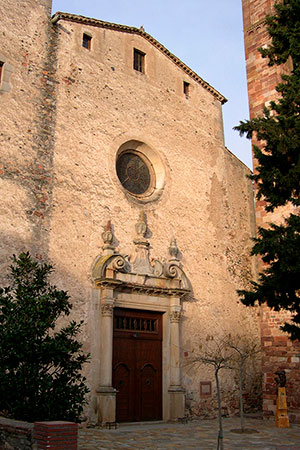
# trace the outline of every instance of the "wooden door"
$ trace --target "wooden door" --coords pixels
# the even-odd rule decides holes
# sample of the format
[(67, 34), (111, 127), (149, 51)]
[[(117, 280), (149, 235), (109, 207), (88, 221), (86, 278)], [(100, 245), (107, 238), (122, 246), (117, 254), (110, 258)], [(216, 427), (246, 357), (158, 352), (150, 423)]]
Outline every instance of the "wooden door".
[(116, 421), (121, 422), (158, 420), (162, 418), (162, 313), (115, 308), (114, 313), (113, 367), (113, 387), (117, 389), (116, 404)]

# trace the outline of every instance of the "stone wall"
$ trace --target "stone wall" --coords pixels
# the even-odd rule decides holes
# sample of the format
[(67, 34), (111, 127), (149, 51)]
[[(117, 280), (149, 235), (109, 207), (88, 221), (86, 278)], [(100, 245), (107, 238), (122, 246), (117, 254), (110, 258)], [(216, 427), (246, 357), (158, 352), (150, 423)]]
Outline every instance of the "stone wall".
[(33, 423), (18, 421), (10, 419), (0, 418), (0, 450), (32, 450), (34, 445), (33, 430), (34, 426)]
[[(209, 336), (220, 337), (230, 332), (258, 339), (257, 312), (244, 307), (239, 301), (236, 290), (247, 287), (256, 270), (249, 253), (255, 229), (252, 184), (246, 177), (250, 171), (224, 147), (222, 113), (223, 97), (153, 39), (136, 30), (103, 25), (98, 21), (80, 20), (77, 16), (61, 17), (51, 26), (45, 2), (17, 2), (17, 12), (9, 0), (0, 12), (8, 24), (7, 37), (1, 35), (7, 59), (14, 68), (11, 78), (11, 90), (4, 93), (1, 113), (8, 117), (7, 126), (1, 137), (5, 152), (0, 180), (4, 198), (1, 247), (1, 277), (9, 263), (9, 255), (27, 249), (51, 261), (57, 268), (52, 280), (60, 288), (68, 290), (73, 302), (72, 320), (84, 320), (82, 338), (85, 350), (91, 352), (91, 362), (84, 370), (91, 390), (87, 415), (90, 421), (96, 416), (100, 361), (98, 316), (100, 308), (91, 277), (92, 264), (102, 251), (101, 232), (109, 219), (112, 223), (116, 244), (122, 254), (131, 254), (136, 222), (141, 210), (145, 210), (151, 246), (151, 257), (160, 259), (168, 256), (169, 241), (175, 237), (180, 251), (180, 258), (192, 288), (192, 294), (184, 304), (181, 334), (182, 358)], [(160, 183), (160, 192), (150, 201), (137, 199), (125, 192), (117, 176), (115, 167), (118, 151), (125, 145), (142, 145), (148, 153)], [(191, 372), (182, 362), (182, 383), (195, 405), (200, 402), (199, 381), (214, 381), (213, 373), (202, 369)], [(145, 74), (134, 70), (132, 60), (134, 47), (146, 54)], [(230, 375), (224, 375), (224, 389), (229, 393), (236, 385)], [(82, 46), (83, 32), (92, 37), (90, 50)], [(189, 96), (183, 92), (183, 82), (189, 83)]]
[(49, 230), (49, 221), (53, 179), (52, 168), (55, 115), (55, 81), (53, 74), (56, 53), (53, 49), (55, 34), (49, 21), (51, 4), (50, 0), (45, 1), (30, 0), (18, 2), (8, 0), (0, 5), (3, 28), (0, 38), (1, 53), (0, 58), (4, 63), (4, 76), (7, 64), (11, 72), (8, 89), (0, 91), (2, 123), (6, 125), (1, 128), (0, 139), (2, 149), (0, 162), (1, 220), (0, 230), (1, 240), (1, 278), (4, 273), (13, 252), (17, 253), (26, 248), (35, 253), (47, 255), (47, 234)]
[[(273, 416), (276, 408), (276, 391), (274, 379), (274, 371), (285, 369), (287, 374), (288, 386), (287, 390), (290, 409), (290, 420), (295, 421), (300, 421), (299, 370), (299, 345), (290, 342), (285, 334), (280, 331), (279, 326), (290, 317), (283, 312), (278, 313), (268, 310), (264, 307), (261, 312), (261, 336), (263, 357), (262, 362), (263, 384), (263, 410), (266, 417)], [(276, 85), (280, 82), (282, 73), (287, 73), (289, 69), (288, 65), (268, 67), (268, 60), (261, 57), (258, 48), (270, 44), (270, 39), (264, 23), (265, 15), (270, 14), (275, 0), (243, 0), (244, 34), (250, 116), (252, 118), (261, 114), (264, 106), (268, 106), (270, 101), (276, 99), (278, 95), (275, 89)], [(272, 213), (266, 213), (265, 208), (265, 200), (256, 200), (256, 218), (257, 226), (268, 226), (268, 223), (281, 223), (284, 217), (288, 216), (294, 209), (289, 205), (277, 209)], [(260, 146), (254, 137), (251, 144)], [(254, 168), (256, 161), (254, 159)]]
[[(100, 231), (109, 218), (112, 222), (121, 253), (131, 254), (135, 223), (141, 209), (145, 210), (151, 236), (152, 258), (167, 256), (167, 250), (171, 237), (175, 235), (181, 254), (181, 261), (193, 287), (193, 297), (184, 304), (184, 317), (182, 328), (182, 351), (189, 351), (209, 334), (217, 336), (232, 331), (257, 335), (256, 314), (239, 304), (236, 289), (246, 287), (254, 268), (249, 258), (250, 237), (254, 232), (254, 215), (251, 183), (247, 179), (248, 169), (224, 147), (221, 105), (208, 90), (187, 77), (182, 70), (141, 36), (64, 20), (60, 20), (57, 25), (59, 30), (57, 113), (55, 164), (56, 181), (53, 192), (52, 232), (50, 242), (50, 256), (58, 268), (57, 282), (68, 286), (75, 305), (75, 315), (85, 320), (84, 336), (86, 348), (95, 352), (98, 347), (95, 320), (91, 295), (89, 273), (91, 263), (101, 251)], [(147, 203), (139, 203), (125, 194), (115, 173), (116, 154), (121, 145), (132, 139), (146, 143), (161, 159), (166, 172), (163, 193), (157, 200)], [(190, 376), (188, 369), (183, 370), (184, 384), (195, 400), (199, 402), (199, 382), (201, 371)], [(146, 74), (137, 73), (132, 67), (132, 51), (135, 46), (146, 54)], [(91, 364), (87, 369), (92, 391), (97, 387), (97, 369)], [(92, 46), (89, 52), (81, 43), (83, 31), (92, 36)], [(190, 81), (190, 96), (186, 99), (182, 87), (184, 80)]]

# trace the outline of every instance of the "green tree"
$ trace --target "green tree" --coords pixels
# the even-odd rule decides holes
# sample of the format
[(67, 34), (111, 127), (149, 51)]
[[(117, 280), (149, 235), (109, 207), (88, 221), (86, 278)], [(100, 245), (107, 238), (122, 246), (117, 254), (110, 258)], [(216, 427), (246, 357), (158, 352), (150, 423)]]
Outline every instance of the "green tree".
[[(259, 50), (263, 57), (269, 59), (268, 66), (279, 65), (286, 63), (291, 67), (289, 74), (282, 75), (282, 81), (275, 87), (280, 96), (277, 101), (272, 101), (269, 106), (264, 108), (263, 115), (248, 121), (241, 122), (236, 128), (241, 135), (245, 134), (250, 140), (254, 135), (261, 145), (253, 147), (255, 157), (257, 161), (255, 172), (252, 176), (257, 188), (257, 199), (263, 198), (266, 202), (265, 211), (272, 212), (276, 208), (290, 203), (296, 207), (300, 206), (299, 194), (300, 190), (300, 0), (284, 0), (275, 4), (274, 15), (266, 17), (267, 28), (271, 39), (270, 45), (266, 48)], [(300, 339), (300, 218), (296, 209), (281, 225), (270, 224), (268, 229), (259, 228), (257, 237), (251, 255), (258, 255), (266, 265), (257, 282), (252, 282), (252, 289), (239, 291), (243, 303), (247, 305), (254, 305), (257, 300), (260, 304), (265, 303), (275, 310), (285, 309), (292, 314), (292, 320), (288, 321), (281, 327), (285, 332), (289, 333), (292, 340)]]
[(33, 260), (29, 253), (22, 253), (17, 257), (13, 256), (13, 263), (10, 267), (11, 286), (0, 288), (0, 413), (15, 419), (30, 421), (41, 420), (62, 420), (79, 421), (88, 389), (85, 385), (85, 379), (81, 374), (82, 365), (88, 360), (89, 356), (83, 353), (81, 343), (76, 339), (80, 329), (81, 323), (71, 322), (59, 330), (55, 329), (57, 320), (62, 314), (69, 315), (72, 307), (67, 293), (50, 284), (47, 277), (54, 271), (51, 265)]

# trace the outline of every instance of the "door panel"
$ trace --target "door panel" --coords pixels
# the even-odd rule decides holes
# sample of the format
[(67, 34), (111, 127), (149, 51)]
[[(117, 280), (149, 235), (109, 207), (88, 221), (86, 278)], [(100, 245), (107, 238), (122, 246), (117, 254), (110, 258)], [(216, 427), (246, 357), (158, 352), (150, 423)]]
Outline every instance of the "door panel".
[(113, 386), (117, 389), (116, 404), (116, 420), (120, 422), (125, 421), (158, 420), (162, 418), (162, 331), (161, 327), (162, 315), (157, 313), (116, 308), (114, 314), (114, 337), (113, 360)]
[(135, 401), (132, 395), (134, 390), (135, 378), (135, 352), (134, 347), (130, 345), (130, 341), (127, 336), (123, 339), (119, 337), (114, 339), (113, 360), (113, 386), (117, 391), (117, 421), (121, 422), (126, 421), (135, 421), (135, 414), (134, 405)]
[(157, 388), (157, 371), (151, 364), (147, 364), (140, 370), (140, 377), (141, 407), (141, 411), (140, 415), (142, 420), (151, 420), (153, 415), (156, 416)]
[(130, 370), (126, 364), (118, 364), (114, 369), (114, 374), (115, 386), (118, 391), (118, 421), (123, 421), (128, 419), (133, 420), (132, 409), (130, 402), (130, 398), (129, 394), (130, 390), (130, 379), (132, 375), (132, 370)]

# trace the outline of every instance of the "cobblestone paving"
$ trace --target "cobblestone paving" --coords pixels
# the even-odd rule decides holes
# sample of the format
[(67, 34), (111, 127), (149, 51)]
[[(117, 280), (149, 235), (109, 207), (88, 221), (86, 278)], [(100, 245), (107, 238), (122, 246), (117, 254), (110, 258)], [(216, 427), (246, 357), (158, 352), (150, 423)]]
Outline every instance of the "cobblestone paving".
[[(110, 430), (98, 428), (83, 429), (79, 430), (79, 450), (125, 449), (140, 450), (172, 450), (179, 449), (184, 450), (195, 449), (202, 450), (217, 449), (217, 443), (218, 425), (216, 420), (205, 420), (201, 421), (193, 421), (186, 424), (167, 424), (163, 423), (135, 425), (121, 425), (117, 429)], [(238, 418), (227, 418), (223, 420), (224, 432), (224, 450), (248, 450), (253, 449), (276, 450), (300, 450), (300, 426), (292, 424), (290, 429), (276, 429), (274, 422), (257, 419), (247, 419), (245, 428), (257, 431), (251, 433), (239, 434), (232, 431), (239, 428), (240, 423)]]

